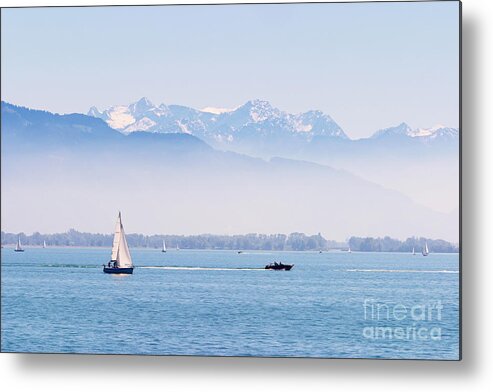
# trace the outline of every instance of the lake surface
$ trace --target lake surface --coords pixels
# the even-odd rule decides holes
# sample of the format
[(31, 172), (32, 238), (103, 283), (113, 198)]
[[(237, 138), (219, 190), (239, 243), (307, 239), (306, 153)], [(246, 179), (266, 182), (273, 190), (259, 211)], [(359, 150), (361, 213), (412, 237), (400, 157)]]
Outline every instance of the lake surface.
[[(111, 250), (99, 248), (27, 248), (24, 253), (15, 253), (12, 248), (2, 248), (1, 253), (2, 268), (1, 347), (6, 352), (119, 353), (126, 354), (315, 357), (344, 358), (384, 358), (459, 359), (459, 256), (455, 254), (431, 254), (427, 257), (396, 253), (298, 252), (255, 252), (171, 250), (166, 253), (149, 249), (131, 249), (135, 268), (133, 276), (117, 276), (102, 273), (102, 264), (108, 261)], [(262, 269), (272, 260), (296, 264), (291, 271), (275, 271)]]

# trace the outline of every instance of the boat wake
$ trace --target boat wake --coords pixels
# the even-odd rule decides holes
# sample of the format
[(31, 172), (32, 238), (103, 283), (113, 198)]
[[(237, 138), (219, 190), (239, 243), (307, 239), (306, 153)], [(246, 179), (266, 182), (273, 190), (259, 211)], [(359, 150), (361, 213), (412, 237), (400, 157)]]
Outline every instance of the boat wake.
[(454, 274), (458, 274), (459, 272), (460, 271), (452, 270), (406, 270), (398, 269), (400, 270), (388, 269), (348, 269), (345, 271), (350, 272), (367, 272), (388, 273), (433, 273)]
[(88, 265), (70, 264), (43, 264), (42, 267), (57, 268), (100, 268), (100, 265)]
[(214, 267), (206, 267), (176, 266), (143, 266), (135, 268), (144, 269), (153, 269), (176, 270), (202, 270), (225, 271), (265, 271), (265, 268), (246, 268), (242, 267), (236, 268)]

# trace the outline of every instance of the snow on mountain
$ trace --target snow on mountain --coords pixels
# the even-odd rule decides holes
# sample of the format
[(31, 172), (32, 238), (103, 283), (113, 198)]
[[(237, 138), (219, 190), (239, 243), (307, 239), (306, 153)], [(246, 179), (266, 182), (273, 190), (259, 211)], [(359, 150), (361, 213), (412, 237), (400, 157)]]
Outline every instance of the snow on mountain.
[(404, 122), (394, 127), (391, 127), (379, 130), (373, 134), (372, 138), (378, 138), (386, 136), (398, 135), (405, 136), (410, 136), (413, 131), (409, 125)]
[(107, 117), (106, 121), (110, 127), (119, 130), (124, 130), (128, 126), (136, 122), (135, 117), (131, 113), (128, 107), (122, 105), (113, 107), (111, 111), (102, 113)]
[(155, 107), (147, 98), (143, 97), (138, 101), (129, 105), (128, 107), (129, 111), (134, 117), (134, 118), (138, 118), (146, 114), (146, 112), (152, 109), (155, 109)]
[(442, 125), (437, 125), (430, 128), (424, 128), (412, 129), (407, 123), (402, 123), (397, 126), (376, 131), (372, 137), (373, 139), (391, 136), (404, 136), (425, 142), (432, 141), (438, 139), (448, 139), (453, 140), (458, 139), (459, 134), (459, 130), (455, 128), (446, 127)]
[(258, 99), (249, 101), (244, 104), (233, 109), (207, 107), (200, 110), (178, 105), (167, 105), (163, 104), (156, 106), (146, 98), (141, 99), (127, 106), (121, 105), (114, 106), (102, 112), (93, 106), (87, 114), (105, 120), (109, 126), (126, 134), (137, 131), (143, 131), (161, 133), (170, 133), (181, 132), (191, 134), (214, 144), (229, 144), (245, 138), (258, 137), (291, 136), (299, 134), (307, 140), (316, 135), (322, 135), (346, 139), (347, 137), (343, 131), (331, 117), (319, 111), (313, 111), (297, 114), (289, 114), (274, 107), (267, 101)]
[[(94, 107), (90, 108), (88, 115), (102, 119), (111, 127), (125, 134), (140, 131), (155, 133), (185, 133), (200, 138), (215, 147), (235, 148), (241, 152), (249, 152), (260, 145), (273, 151), (286, 147), (288, 142), (293, 146), (298, 146), (304, 142), (309, 142), (315, 137), (321, 136), (329, 140), (349, 140), (343, 130), (329, 115), (317, 110), (294, 114), (288, 113), (273, 106), (270, 102), (259, 99), (251, 100), (233, 109), (207, 107), (200, 110), (180, 105), (155, 105), (145, 97), (131, 104), (113, 106), (103, 112)], [(427, 144), (440, 140), (458, 140), (458, 129), (438, 125), (431, 128), (412, 129), (407, 123), (402, 124), (377, 131), (370, 139), (393, 138), (407, 138)]]
[(320, 111), (314, 110), (294, 116), (294, 120), (297, 125), (296, 130), (298, 132), (310, 132), (318, 136), (330, 136), (344, 139), (348, 139), (347, 135), (343, 131), (333, 119), (328, 115)]
[(222, 108), (210, 107), (206, 107), (199, 110), (206, 113), (217, 114), (227, 113), (236, 110), (234, 109)]
[(88, 114), (88, 115), (94, 117), (98, 118), (102, 118), (104, 117), (103, 113), (98, 110), (95, 106), (93, 106), (89, 109)]
[(237, 110), (243, 112), (248, 113), (249, 118), (255, 123), (264, 121), (268, 119), (279, 118), (283, 113), (278, 109), (273, 107), (268, 101), (260, 100), (252, 100), (239, 107)]
[(434, 135), (430, 135), (430, 139), (437, 138), (441, 138), (458, 139), (459, 137), (459, 129), (455, 128), (444, 127), (439, 129), (432, 134)]
[(459, 134), (459, 130), (456, 128), (452, 128), (441, 125), (437, 125), (431, 128), (423, 128), (415, 130), (410, 136), (413, 137), (422, 137), (428, 140), (433, 140), (439, 138), (443, 138), (454, 139), (458, 138)]
[(124, 129), (124, 133), (130, 133), (136, 131), (146, 131), (156, 125), (156, 122), (151, 119), (147, 117), (144, 117), (139, 120), (128, 126)]

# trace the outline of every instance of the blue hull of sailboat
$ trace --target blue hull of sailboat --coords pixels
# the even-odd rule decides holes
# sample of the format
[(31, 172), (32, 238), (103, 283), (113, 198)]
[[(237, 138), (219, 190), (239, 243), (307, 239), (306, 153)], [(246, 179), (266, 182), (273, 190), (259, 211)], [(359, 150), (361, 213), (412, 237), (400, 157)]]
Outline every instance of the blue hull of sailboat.
[(133, 274), (133, 267), (131, 268), (121, 268), (113, 267), (107, 268), (109, 267), (104, 267), (103, 269), (104, 273), (115, 274)]

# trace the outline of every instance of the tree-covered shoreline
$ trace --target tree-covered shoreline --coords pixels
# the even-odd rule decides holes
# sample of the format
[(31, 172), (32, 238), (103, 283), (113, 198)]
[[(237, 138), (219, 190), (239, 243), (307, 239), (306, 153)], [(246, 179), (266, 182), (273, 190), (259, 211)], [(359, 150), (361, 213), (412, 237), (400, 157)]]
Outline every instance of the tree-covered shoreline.
[[(352, 237), (346, 242), (340, 242), (326, 239), (319, 233), (315, 235), (307, 235), (303, 233), (279, 234), (262, 234), (252, 233), (243, 235), (217, 235), (211, 234), (189, 235), (157, 235), (127, 234), (127, 240), (130, 247), (139, 248), (160, 248), (164, 239), (166, 242), (166, 246), (170, 249), (176, 248), (185, 249), (247, 250), (300, 251), (315, 251), (337, 249), (345, 250), (349, 246), (352, 251), (383, 252), (411, 252), (414, 247), (417, 253), (426, 242), (431, 252), (444, 253), (456, 253), (460, 250), (457, 245), (443, 240), (412, 237), (402, 241), (388, 237), (379, 238), (367, 237)], [(80, 232), (72, 229), (64, 233), (42, 234), (37, 232), (32, 234), (1, 232), (1, 245), (15, 245), (19, 236), (23, 245), (28, 246), (42, 246), (44, 241), (49, 246), (111, 247), (114, 234), (88, 233)]]

